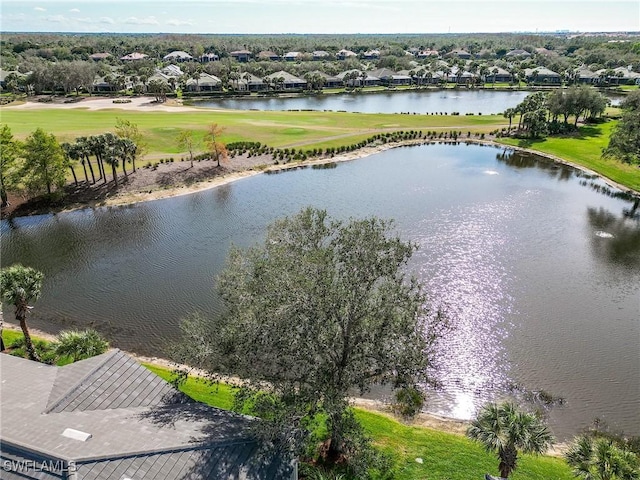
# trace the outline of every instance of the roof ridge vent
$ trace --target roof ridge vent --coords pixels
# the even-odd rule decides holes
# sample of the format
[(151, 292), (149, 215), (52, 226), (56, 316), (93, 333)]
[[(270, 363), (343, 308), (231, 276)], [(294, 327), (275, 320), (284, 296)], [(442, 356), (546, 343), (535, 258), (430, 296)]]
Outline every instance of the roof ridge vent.
[(86, 441), (92, 437), (92, 434), (69, 428), (67, 428), (63, 431), (62, 435), (68, 438), (76, 440), (85, 442)]

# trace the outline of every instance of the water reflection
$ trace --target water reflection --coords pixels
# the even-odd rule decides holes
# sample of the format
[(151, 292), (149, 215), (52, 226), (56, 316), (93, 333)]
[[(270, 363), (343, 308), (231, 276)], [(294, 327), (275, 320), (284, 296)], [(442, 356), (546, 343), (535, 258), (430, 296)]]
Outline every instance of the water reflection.
[(637, 352), (640, 238), (637, 201), (580, 172), (532, 155), (487, 146), (440, 144), (396, 149), (324, 170), (307, 168), (278, 175), (258, 175), (220, 188), (124, 208), (105, 208), (2, 222), (2, 265), (19, 261), (46, 270), (45, 291), (36, 306), (33, 326), (53, 332), (71, 325), (92, 325), (108, 335), (114, 345), (144, 354), (157, 354), (177, 335), (179, 319), (196, 310), (215, 316), (222, 307), (214, 292), (214, 278), (224, 265), (230, 243), (246, 246), (262, 241), (266, 226), (277, 217), (294, 214), (307, 204), (325, 209), (338, 218), (376, 216), (395, 219), (401, 236), (421, 245), (411, 265), (435, 302), (447, 308), (456, 327), (439, 350), (442, 389), (428, 399), (432, 411), (468, 418), (479, 405), (503, 392), (505, 384), (518, 383), (531, 390), (543, 389), (566, 397), (569, 407), (554, 420), (556, 431), (570, 435), (602, 413), (631, 433), (640, 433), (637, 411), (637, 363), (628, 352)]

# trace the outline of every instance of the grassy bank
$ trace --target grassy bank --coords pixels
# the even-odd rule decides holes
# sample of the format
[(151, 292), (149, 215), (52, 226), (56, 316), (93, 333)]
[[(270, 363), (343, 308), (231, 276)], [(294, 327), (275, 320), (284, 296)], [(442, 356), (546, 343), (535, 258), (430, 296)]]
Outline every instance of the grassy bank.
[[(389, 416), (356, 408), (356, 416), (366, 430), (373, 438), (376, 445), (391, 455), (396, 466), (396, 480), (428, 479), (433, 480), (455, 480), (482, 479), (485, 473), (497, 474), (497, 461), (493, 455), (487, 453), (477, 444), (462, 436), (421, 427), (412, 427), (401, 423)], [(567, 464), (562, 459), (544, 456), (535, 457), (526, 455), (521, 459), (519, 468), (511, 478), (515, 480), (568, 480), (574, 478)], [(194, 378), (190, 378), (180, 389), (193, 398), (213, 406), (229, 409), (233, 401), (233, 390), (227, 385), (211, 386)], [(171, 378), (171, 370), (148, 364), (144, 365), (163, 378), (167, 379)], [(416, 458), (422, 458), (422, 463), (416, 462)]]
[(573, 163), (583, 166), (635, 191), (640, 191), (640, 168), (622, 163), (615, 160), (602, 158), (602, 151), (607, 145), (611, 131), (617, 121), (610, 121), (606, 123), (579, 127), (579, 135), (566, 137), (552, 137), (534, 140), (526, 139), (497, 139), (501, 143), (531, 149), (558, 157)]
[[(492, 454), (488, 454), (478, 445), (463, 436), (421, 427), (407, 426), (389, 416), (356, 408), (356, 416), (373, 439), (376, 445), (392, 456), (396, 469), (395, 479), (400, 480), (428, 479), (433, 480), (452, 480), (481, 479), (485, 473), (497, 473), (497, 461)], [(573, 479), (569, 467), (562, 459), (544, 456), (525, 456), (521, 459), (519, 468), (512, 477), (513, 480), (565, 480)], [(230, 409), (233, 403), (233, 390), (231, 386), (223, 384), (212, 386), (191, 376), (181, 387), (182, 391), (196, 400), (219, 408)], [(144, 366), (164, 379), (169, 380), (172, 374), (170, 369), (145, 362)], [(3, 329), (3, 339), (7, 345), (22, 337), (21, 331)], [(47, 341), (34, 335), (34, 341)], [(422, 463), (416, 462), (417, 457), (422, 459)]]

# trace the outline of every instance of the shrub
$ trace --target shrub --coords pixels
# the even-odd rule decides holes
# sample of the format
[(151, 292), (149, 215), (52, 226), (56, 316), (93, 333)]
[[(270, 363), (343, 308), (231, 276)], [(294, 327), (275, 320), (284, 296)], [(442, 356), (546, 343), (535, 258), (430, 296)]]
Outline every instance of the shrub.
[(58, 339), (55, 345), (55, 352), (58, 357), (69, 357), (74, 361), (80, 360), (92, 357), (106, 352), (109, 347), (108, 342), (96, 331), (92, 329), (88, 329), (83, 331), (71, 330), (73, 331), (63, 331), (58, 335)]

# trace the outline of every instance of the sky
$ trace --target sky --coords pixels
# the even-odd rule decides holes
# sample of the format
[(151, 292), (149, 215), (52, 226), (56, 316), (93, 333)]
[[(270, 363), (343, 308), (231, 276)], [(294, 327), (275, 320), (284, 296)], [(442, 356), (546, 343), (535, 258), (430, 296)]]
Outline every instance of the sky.
[(126, 33), (207, 33), (212, 34), (279, 33), (435, 33), (500, 32), (550, 32), (567, 30), (572, 32), (623, 31), (640, 31), (640, 0), (343, 0), (173, 0), (135, 0), (127, 1), (81, 0), (69, 1), (47, 0), (0, 0), (0, 30), (4, 32), (103, 32)]

